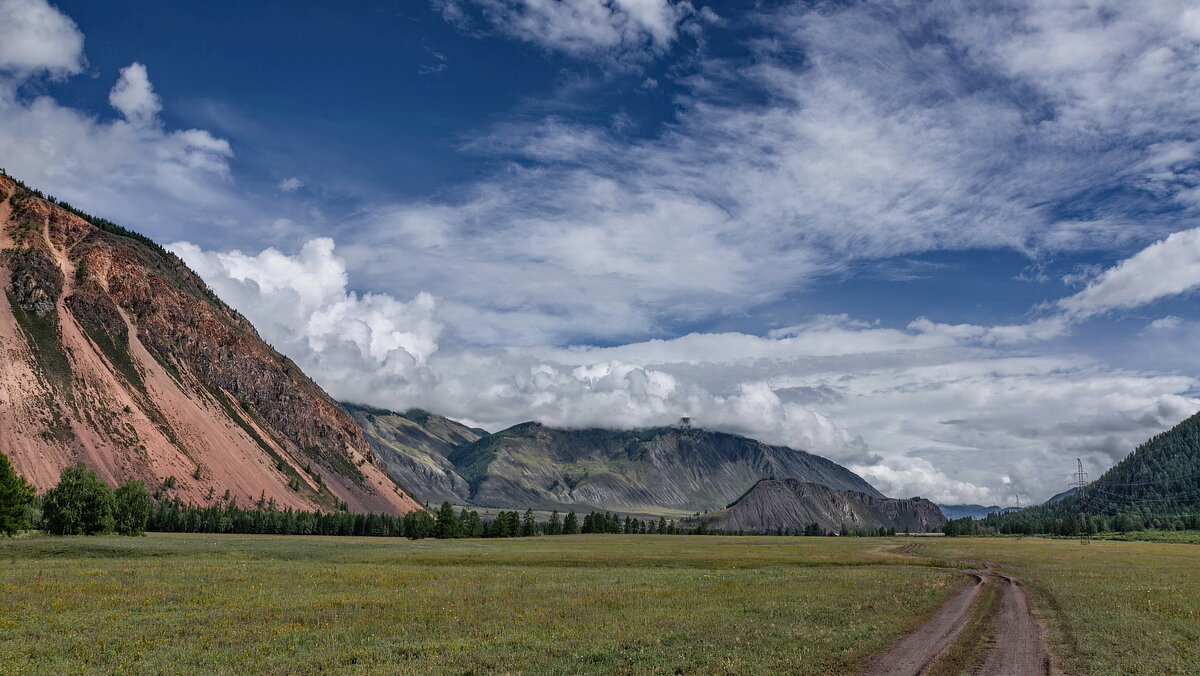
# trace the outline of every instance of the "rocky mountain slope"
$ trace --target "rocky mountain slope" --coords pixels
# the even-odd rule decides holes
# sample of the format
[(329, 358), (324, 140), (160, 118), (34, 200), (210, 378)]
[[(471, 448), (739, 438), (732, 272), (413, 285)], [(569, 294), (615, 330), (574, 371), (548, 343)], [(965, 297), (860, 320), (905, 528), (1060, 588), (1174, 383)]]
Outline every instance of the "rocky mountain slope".
[(344, 407), (365, 431), (367, 439), (387, 472), (416, 499), (424, 503), (435, 505), (445, 500), (465, 505), (470, 499), (470, 486), (457, 472), (449, 457), (455, 449), (470, 444), (487, 435), (485, 430), (470, 428), (450, 419), (414, 409), (402, 413), (344, 402)]
[(670, 427), (625, 431), (596, 429), (564, 430), (528, 422), (463, 444), (458, 441), (483, 433), (429, 414), (424, 425), (413, 419), (421, 416), (350, 408), (366, 430), (368, 438), (398, 481), (432, 504), (445, 499), (462, 504), (511, 509), (597, 509), (636, 513), (680, 515), (723, 507), (761, 479), (791, 477), (882, 497), (869, 483), (838, 464), (818, 456), (741, 437), (696, 429)]
[(56, 483), (61, 468), (82, 460), (110, 483), (136, 477), (190, 502), (201, 503), (227, 491), (246, 506), (264, 496), (282, 507), (404, 513), (418, 506), (385, 474), (358, 426), (343, 409), (287, 359), (265, 344), (244, 318), (225, 305), (176, 257), (143, 237), (44, 198), (8, 177), (0, 176), (0, 423), (0, 445), (18, 471), (42, 490)]
[(779, 531), (802, 532), (808, 524), (816, 523), (825, 531), (841, 532), (846, 529), (857, 530), (892, 528), (904, 532), (930, 532), (945, 524), (947, 520), (938, 507), (928, 500), (917, 498), (904, 500), (883, 498), (856, 491), (839, 491), (824, 485), (790, 479), (760, 481), (743, 496), (725, 509), (707, 514), (688, 522), (703, 523), (711, 530), (759, 532), (775, 532)]

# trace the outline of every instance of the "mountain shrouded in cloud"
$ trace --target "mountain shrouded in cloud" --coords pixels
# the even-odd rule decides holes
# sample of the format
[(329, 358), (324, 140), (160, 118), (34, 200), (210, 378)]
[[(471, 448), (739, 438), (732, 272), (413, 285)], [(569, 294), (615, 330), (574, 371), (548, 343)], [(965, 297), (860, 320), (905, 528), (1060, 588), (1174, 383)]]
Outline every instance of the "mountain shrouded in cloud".
[(495, 429), (530, 418), (561, 426), (667, 425), (686, 415), (707, 426), (830, 455), (891, 494), (993, 505), (1017, 491), (1033, 501), (1060, 491), (1076, 455), (1094, 472), (1200, 407), (1194, 349), (1200, 315), (1194, 304), (1200, 151), (1200, 14), (1191, 3), (937, 2), (870, 3), (438, 0), (377, 12), (349, 6), (336, 30), (316, 12), (242, 8), (221, 34), (164, 6), (141, 8), (175, 43), (212, 45), (204, 60), (137, 39), (117, 18), (81, 2), (0, 1), (0, 166), (70, 202), (168, 242), (271, 341), (338, 397), (395, 409), (417, 406)]

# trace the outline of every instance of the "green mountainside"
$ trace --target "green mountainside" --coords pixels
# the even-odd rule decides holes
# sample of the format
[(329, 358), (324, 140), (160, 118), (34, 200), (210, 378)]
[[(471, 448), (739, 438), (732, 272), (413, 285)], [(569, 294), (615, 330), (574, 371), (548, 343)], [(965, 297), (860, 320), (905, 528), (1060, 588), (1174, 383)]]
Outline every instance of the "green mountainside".
[(989, 516), (982, 523), (1006, 532), (1075, 534), (1081, 532), (1138, 530), (1142, 528), (1162, 528), (1169, 529), (1200, 528), (1200, 413), (1142, 444), (1131, 454), (1081, 490), (1052, 502), (1015, 513)]

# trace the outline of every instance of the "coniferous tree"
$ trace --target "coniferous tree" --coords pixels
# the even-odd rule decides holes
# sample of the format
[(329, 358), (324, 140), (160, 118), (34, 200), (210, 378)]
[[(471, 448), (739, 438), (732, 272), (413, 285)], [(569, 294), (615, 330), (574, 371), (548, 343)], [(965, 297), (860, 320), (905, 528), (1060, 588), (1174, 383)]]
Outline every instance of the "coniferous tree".
[(462, 525), (465, 537), (476, 538), (485, 537), (484, 525), (477, 511), (471, 509), (467, 514), (466, 518)]
[(437, 525), (427, 511), (419, 509), (409, 512), (404, 518), (404, 524), (405, 534), (411, 539), (421, 539), (431, 534)]
[(558, 535), (562, 534), (562, 529), (563, 527), (561, 518), (557, 510), (553, 510), (548, 522), (546, 531), (548, 535)]
[(447, 539), (460, 537), (460, 523), (458, 518), (455, 514), (453, 507), (449, 501), (444, 501), (441, 506), (438, 513), (435, 533), (435, 537), (442, 539)]
[(563, 534), (570, 535), (579, 534), (580, 530), (577, 516), (575, 512), (571, 511), (564, 519), (563, 528)]
[(536, 521), (532, 509), (527, 509), (525, 513), (522, 521), (520, 535), (526, 537), (536, 535)]
[(29, 527), (29, 507), (35, 497), (35, 490), (26, 480), (15, 472), (6, 456), (0, 451), (0, 532), (10, 537)]

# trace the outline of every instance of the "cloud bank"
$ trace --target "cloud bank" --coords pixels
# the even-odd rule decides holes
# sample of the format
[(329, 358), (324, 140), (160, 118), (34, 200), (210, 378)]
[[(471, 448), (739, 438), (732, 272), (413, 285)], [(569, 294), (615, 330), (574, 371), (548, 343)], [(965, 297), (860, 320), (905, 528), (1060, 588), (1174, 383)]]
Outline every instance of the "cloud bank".
[(1040, 320), (1023, 327), (949, 326), (918, 319), (900, 330), (833, 315), (758, 337), (740, 333), (698, 334), (608, 347), (442, 348), (443, 337), (459, 329), (445, 321), (437, 300), (423, 292), (406, 303), (381, 295), (350, 292), (345, 264), (329, 239), (318, 239), (291, 256), (270, 249), (257, 255), (207, 252), (184, 242), (170, 247), (259, 328), (265, 339), (292, 357), (336, 397), (386, 407), (420, 406), (496, 430), (530, 418), (558, 426), (623, 428), (669, 424), (689, 415), (700, 425), (816, 452), (849, 465), (890, 494), (920, 494), (943, 501), (995, 502), (1010, 499), (1010, 490), (1041, 497), (1057, 492), (1065, 477), (1063, 455), (1086, 457), (1090, 466), (1108, 466), (1149, 436), (1200, 409), (1194, 377), (1119, 370), (1075, 355), (1038, 355), (1028, 348), (1067, 330), (1058, 320)]

